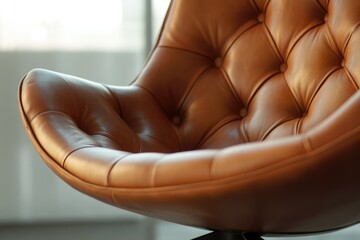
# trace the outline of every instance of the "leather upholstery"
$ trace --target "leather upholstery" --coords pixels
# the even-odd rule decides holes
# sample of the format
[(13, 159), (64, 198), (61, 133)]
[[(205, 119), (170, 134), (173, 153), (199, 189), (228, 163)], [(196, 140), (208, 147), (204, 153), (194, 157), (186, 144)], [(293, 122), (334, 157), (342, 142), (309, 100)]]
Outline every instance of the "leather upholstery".
[(299, 233), (329, 230), (353, 224), (360, 220), (360, 74), (360, 0), (173, 0), (158, 39), (145, 66), (131, 86), (110, 86), (47, 70), (36, 69), (27, 74), (19, 89), (19, 103), (24, 123), (31, 139), (45, 162), (62, 178), (75, 188), (102, 201), (145, 215), (184, 224), (211, 229), (279, 233)]

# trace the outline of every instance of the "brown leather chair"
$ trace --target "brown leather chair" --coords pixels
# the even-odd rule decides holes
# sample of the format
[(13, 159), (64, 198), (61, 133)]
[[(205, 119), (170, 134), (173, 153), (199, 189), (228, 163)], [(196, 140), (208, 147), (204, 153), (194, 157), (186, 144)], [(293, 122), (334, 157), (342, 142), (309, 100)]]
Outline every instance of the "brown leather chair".
[(130, 86), (109, 86), (46, 70), (33, 70), (24, 78), (19, 89), (19, 105), (25, 127), (35, 147), (48, 166), (65, 181), (78, 190), (102, 201), (144, 215), (182, 224), (224, 232), (236, 232), (230, 236), (237, 236), (237, 232), (275, 234), (310, 233), (333, 230), (360, 222), (360, 53), (360, 0), (173, 0), (158, 39), (143, 70)]

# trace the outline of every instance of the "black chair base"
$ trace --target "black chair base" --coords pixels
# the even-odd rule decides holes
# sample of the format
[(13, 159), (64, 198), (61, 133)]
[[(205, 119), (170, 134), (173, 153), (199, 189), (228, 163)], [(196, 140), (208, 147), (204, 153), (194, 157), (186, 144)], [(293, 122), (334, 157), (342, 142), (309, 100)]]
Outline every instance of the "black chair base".
[(213, 232), (196, 238), (191, 240), (263, 240), (263, 238), (259, 237), (262, 235), (260, 234), (251, 233), (227, 232)]

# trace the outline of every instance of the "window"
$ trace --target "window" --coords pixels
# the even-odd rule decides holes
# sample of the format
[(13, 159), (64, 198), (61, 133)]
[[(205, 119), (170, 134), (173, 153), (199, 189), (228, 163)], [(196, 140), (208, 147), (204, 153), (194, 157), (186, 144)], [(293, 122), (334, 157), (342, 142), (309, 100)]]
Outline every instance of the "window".
[(156, 36), (160, 28), (166, 13), (168, 7), (170, 2), (170, 0), (152, 0), (153, 16), (153, 22), (154, 36)]
[[(82, 219), (128, 218), (128, 212), (119, 214), (120, 210), (114, 211), (110, 206), (104, 205), (71, 189), (51, 173), (40, 160), (27, 138), (19, 120), (16, 101), (16, 93), (20, 79), (32, 68), (39, 67), (74, 75), (103, 83), (118, 85), (126, 85), (136, 77), (143, 65), (147, 54), (145, 44), (151, 36), (158, 33), (162, 19), (165, 13), (169, 0), (102, 0), (0, 0), (0, 103), (2, 111), (8, 113), (1, 116), (0, 132), (5, 136), (0, 149), (3, 159), (9, 159), (13, 161), (0, 161), (0, 168), (2, 172), (0, 188), (2, 196), (0, 204), (0, 221), (46, 221), (50, 219), (58, 221)], [(149, 23), (153, 24), (153, 32), (145, 30)], [(14, 186), (9, 188), (6, 182), (11, 182)], [(150, 3), (152, 8), (144, 8)]]
[(5, 51), (18, 50), (116, 50), (129, 50), (142, 48), (144, 39), (143, 34), (143, 0), (50, 0), (0, 0), (0, 49)]

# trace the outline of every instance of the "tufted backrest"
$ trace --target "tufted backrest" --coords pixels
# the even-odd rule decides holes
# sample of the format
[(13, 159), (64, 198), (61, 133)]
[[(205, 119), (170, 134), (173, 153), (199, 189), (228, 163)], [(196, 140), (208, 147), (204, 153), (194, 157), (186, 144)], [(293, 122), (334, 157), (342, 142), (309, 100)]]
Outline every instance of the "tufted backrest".
[[(56, 132), (51, 138), (55, 146), (66, 145), (59, 158), (65, 158), (74, 148), (83, 146), (78, 139), (80, 135), (86, 145), (107, 147), (128, 152), (175, 152), (199, 149), (216, 149), (244, 143), (268, 140), (304, 133), (328, 117), (360, 88), (360, 1), (352, 0), (173, 0), (171, 4), (158, 39), (144, 68), (134, 83), (128, 87), (116, 87), (68, 79), (65, 83), (61, 81), (44, 84), (29, 85), (29, 94), (24, 90), (22, 94), (25, 102), (31, 102), (40, 107), (24, 106), (30, 121), (38, 125), (47, 118), (36, 118), (46, 111), (59, 111), (70, 117), (71, 121), (63, 120), (58, 125), (70, 124), (69, 129), (80, 129), (78, 137), (68, 138), (74, 133), (68, 133), (63, 144), (63, 133)], [(43, 134), (38, 133), (38, 138), (48, 143), (49, 131), (41, 127)]]
[[(139, 87), (153, 97), (160, 108), (152, 112), (152, 116), (146, 124), (139, 118), (138, 122), (134, 123), (134, 116), (140, 114), (129, 111), (129, 118), (136, 129), (142, 129), (143, 139), (150, 146), (160, 141), (164, 151), (175, 151), (208, 148), (219, 148), (241, 143), (268, 140), (305, 132), (321, 122), (330, 115), (360, 88), (360, 1), (354, 0), (184, 0), (174, 0), (171, 4), (164, 26), (149, 61), (134, 85)], [(150, 101), (143, 101), (144, 109), (154, 109)], [(169, 124), (158, 120), (164, 118), (171, 120)]]

